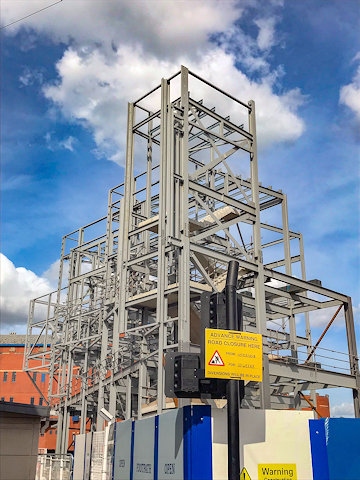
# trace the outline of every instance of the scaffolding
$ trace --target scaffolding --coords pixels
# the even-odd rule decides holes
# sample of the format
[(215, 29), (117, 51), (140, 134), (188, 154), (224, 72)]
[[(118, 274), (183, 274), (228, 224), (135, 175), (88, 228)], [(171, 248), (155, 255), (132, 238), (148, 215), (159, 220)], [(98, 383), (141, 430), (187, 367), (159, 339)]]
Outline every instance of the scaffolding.
[[(350, 389), (353, 393), (355, 416), (360, 417), (360, 384), (351, 299), (346, 295), (323, 288), (319, 280), (306, 280), (302, 234), (289, 230), (286, 194), (259, 183), (254, 101), (241, 102), (184, 67), (179, 72), (128, 106), (125, 182), (109, 191), (107, 215), (63, 237), (57, 291), (31, 301), (27, 335), (42, 336), (43, 351), (34, 353), (33, 342), (27, 342), (24, 368), (28, 371), (42, 369), (50, 372), (49, 399), (58, 416), (58, 453), (65, 453), (70, 415), (74, 412), (81, 415), (81, 432), (85, 434), (87, 418), (100, 429), (104, 423), (99, 414), (102, 407), (118, 418), (138, 418), (150, 412), (161, 413), (171, 405), (164, 394), (164, 354), (171, 351), (199, 352), (202, 332), (200, 322), (202, 292), (223, 291), (229, 261), (235, 259), (239, 262), (238, 292), (243, 296), (244, 331), (262, 334), (263, 341), (263, 383), (247, 382), (242, 408), (301, 408), (303, 399), (300, 392), (340, 387)], [(329, 318), (328, 330), (336, 317), (345, 326), (347, 351), (343, 353), (323, 351), (311, 337), (320, 314)]]

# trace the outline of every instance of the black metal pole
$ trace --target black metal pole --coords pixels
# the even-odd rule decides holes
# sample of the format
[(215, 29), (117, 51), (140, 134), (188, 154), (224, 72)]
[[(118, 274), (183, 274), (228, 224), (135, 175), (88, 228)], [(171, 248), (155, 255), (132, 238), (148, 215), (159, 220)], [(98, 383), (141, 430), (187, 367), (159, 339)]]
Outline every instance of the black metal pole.
[[(229, 380), (227, 387), (227, 415), (228, 437), (228, 480), (239, 480), (240, 474), (239, 430), (239, 409), (240, 405), (239, 398), (239, 385), (237, 380)], [(232, 330), (239, 330), (237, 306), (237, 296), (236, 292), (239, 264), (237, 261), (229, 261), (225, 290), (226, 314), (226, 321), (227, 329)]]

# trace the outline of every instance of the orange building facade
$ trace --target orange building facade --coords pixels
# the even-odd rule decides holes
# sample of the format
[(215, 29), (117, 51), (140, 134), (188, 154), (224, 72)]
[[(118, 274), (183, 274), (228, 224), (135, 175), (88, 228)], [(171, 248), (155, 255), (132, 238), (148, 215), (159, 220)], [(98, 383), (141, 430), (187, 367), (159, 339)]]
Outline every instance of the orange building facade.
[(307, 395), (305, 395), (305, 397), (313, 406), (313, 408), (310, 406), (306, 408), (301, 409), (303, 410), (314, 410), (316, 414), (317, 418), (323, 418), (330, 417), (330, 407), (329, 396), (327, 395), (322, 396), (317, 393), (315, 399), (314, 399)]
[[(23, 371), (23, 366), (25, 346), (25, 335), (10, 334), (8, 335), (0, 335), (0, 401), (23, 403), (33, 405), (48, 406), (48, 396), (49, 374), (45, 372), (34, 372), (29, 375), (28, 373)], [(39, 440), (39, 451), (51, 453), (55, 452), (57, 432), (56, 425), (50, 427)], [(68, 443), (69, 451), (73, 451), (73, 435), (80, 433), (80, 423), (78, 417), (74, 416), (71, 420)], [(40, 344), (35, 347), (35, 352), (44, 346)], [(51, 419), (56, 421), (56, 416)]]

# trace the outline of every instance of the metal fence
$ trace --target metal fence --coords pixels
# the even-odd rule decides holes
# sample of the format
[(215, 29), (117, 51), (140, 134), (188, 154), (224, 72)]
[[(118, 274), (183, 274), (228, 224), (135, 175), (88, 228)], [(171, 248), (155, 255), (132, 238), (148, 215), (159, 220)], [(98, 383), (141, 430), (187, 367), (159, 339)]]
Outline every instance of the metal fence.
[(71, 480), (72, 469), (73, 459), (71, 455), (58, 455), (40, 454), (38, 456), (36, 474), (35, 480)]

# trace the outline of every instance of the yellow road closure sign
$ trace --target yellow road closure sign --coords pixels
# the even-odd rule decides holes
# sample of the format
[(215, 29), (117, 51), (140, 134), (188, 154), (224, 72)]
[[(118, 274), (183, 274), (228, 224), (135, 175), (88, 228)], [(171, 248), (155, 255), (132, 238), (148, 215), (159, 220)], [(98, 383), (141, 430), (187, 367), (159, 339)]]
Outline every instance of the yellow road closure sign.
[(262, 381), (262, 335), (231, 330), (211, 329), (205, 329), (205, 378), (237, 379), (260, 382)]

